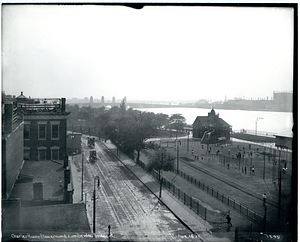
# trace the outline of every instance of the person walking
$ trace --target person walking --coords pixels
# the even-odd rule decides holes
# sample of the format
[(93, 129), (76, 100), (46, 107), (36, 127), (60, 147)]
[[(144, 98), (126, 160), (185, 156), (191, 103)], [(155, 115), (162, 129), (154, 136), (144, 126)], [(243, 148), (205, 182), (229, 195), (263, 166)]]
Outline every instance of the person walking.
[(227, 217), (226, 216), (228, 227), (230, 227), (228, 226), (232, 227), (231, 218), (228, 214)]
[(263, 205), (265, 206), (267, 195), (266, 197), (266, 193), (263, 193)]

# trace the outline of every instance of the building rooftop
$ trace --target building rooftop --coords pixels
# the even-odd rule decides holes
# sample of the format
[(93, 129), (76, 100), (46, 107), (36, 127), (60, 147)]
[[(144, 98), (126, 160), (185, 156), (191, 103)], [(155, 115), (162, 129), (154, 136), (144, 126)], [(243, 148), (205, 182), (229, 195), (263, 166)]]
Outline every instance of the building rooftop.
[(46, 200), (58, 201), (63, 200), (64, 173), (64, 167), (62, 161), (57, 161), (45, 160), (43, 161), (25, 161), (23, 167), (21, 171), (18, 179), (16, 182), (12, 192), (10, 198), (19, 198), (22, 200), (33, 200), (33, 183), (37, 182), (41, 182), (43, 185), (43, 199)]

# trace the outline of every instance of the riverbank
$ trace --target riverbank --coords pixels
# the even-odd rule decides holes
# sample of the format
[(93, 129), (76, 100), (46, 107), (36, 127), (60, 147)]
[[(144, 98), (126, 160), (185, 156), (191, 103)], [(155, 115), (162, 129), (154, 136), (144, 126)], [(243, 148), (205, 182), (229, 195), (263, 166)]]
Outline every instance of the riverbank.
[(275, 137), (271, 137), (255, 135), (248, 134), (242, 133), (231, 133), (230, 136), (232, 138), (234, 138), (247, 141), (261, 143), (274, 143), (276, 142), (276, 138)]

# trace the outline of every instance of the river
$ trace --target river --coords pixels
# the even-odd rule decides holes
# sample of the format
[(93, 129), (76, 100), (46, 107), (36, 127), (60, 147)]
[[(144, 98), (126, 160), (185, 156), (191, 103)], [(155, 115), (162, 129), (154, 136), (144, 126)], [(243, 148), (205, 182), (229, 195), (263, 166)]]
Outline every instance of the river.
[[(293, 117), (293, 112), (279, 112), (259, 111), (239, 110), (235, 110), (215, 109), (216, 114), (230, 125), (231, 125), (233, 131), (238, 131), (242, 129), (251, 130), (255, 130), (257, 124), (257, 131), (259, 132), (274, 133), (279, 135), (288, 136), (292, 137)], [(175, 107), (173, 108), (137, 108), (137, 110), (151, 112), (156, 113), (154, 114), (161, 113), (166, 114), (170, 116), (173, 114), (179, 113), (186, 118), (186, 123), (192, 125), (197, 116), (207, 116), (211, 109), (199, 108), (181, 108)], [(257, 118), (263, 118), (258, 120)]]

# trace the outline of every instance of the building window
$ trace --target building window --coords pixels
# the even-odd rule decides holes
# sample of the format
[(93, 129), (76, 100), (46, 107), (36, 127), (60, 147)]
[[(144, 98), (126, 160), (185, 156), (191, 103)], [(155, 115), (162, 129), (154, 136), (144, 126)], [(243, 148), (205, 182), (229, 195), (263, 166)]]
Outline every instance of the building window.
[(41, 139), (46, 139), (46, 125), (44, 124), (40, 124), (38, 127), (38, 138)]
[(26, 125), (25, 123), (24, 128), (24, 139), (29, 140), (30, 138), (30, 125)]
[(54, 124), (52, 125), (51, 126), (51, 138), (54, 139), (59, 139), (59, 125), (58, 124)]

